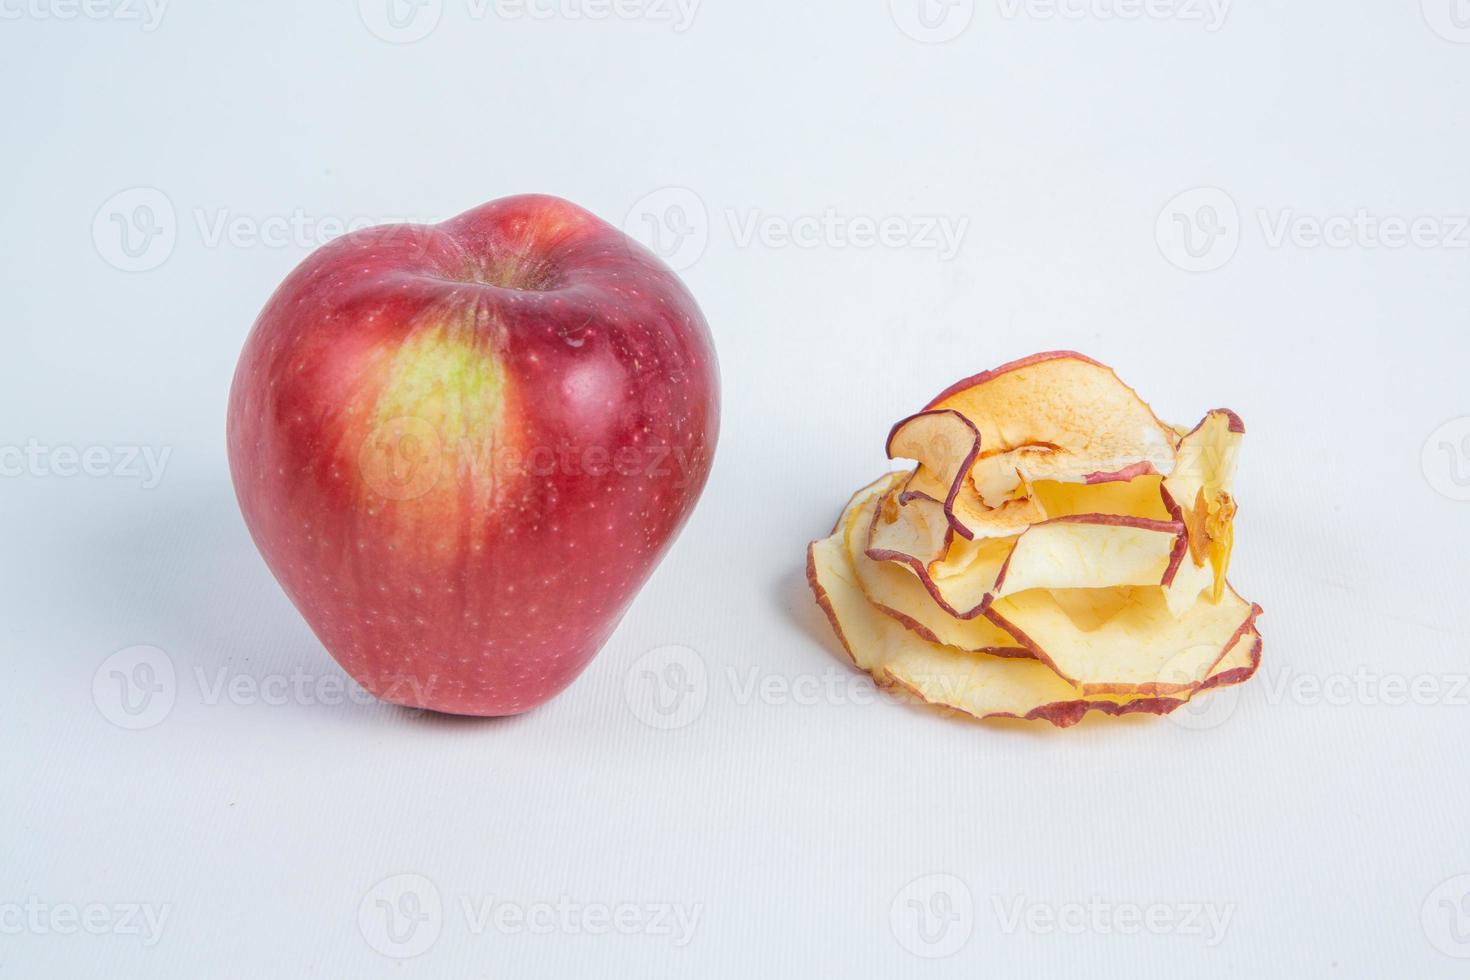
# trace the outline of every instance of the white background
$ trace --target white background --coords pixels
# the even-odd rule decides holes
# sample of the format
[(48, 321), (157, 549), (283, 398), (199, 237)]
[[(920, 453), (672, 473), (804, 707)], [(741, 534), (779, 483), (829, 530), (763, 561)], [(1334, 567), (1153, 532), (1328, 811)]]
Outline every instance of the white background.
[[(1469, 965), (1470, 872), (1466, 586), (1470, 543), (1469, 363), (1470, 6), (1460, 0), (1252, 3), (1085, 1), (955, 0), (918, 16), (917, 0), (706, 0), (692, 10), (646, 0), (502, 3), (432, 0), (394, 30), (384, 1), (170, 3), (159, 18), (116, 0), (2, 0), (0, 66), (5, 85), (0, 392), (0, 977), (1004, 976), (1453, 976)], [(257, 558), (235, 507), (222, 448), (226, 392), (244, 335), (272, 288), (337, 222), (440, 218), (525, 190), (558, 193), (645, 233), (653, 220), (713, 326), (725, 378), (724, 437), (711, 485), (691, 524), (601, 656), (563, 697), (523, 718), (488, 722), (427, 717), (342, 697), (339, 673)], [(1228, 404), (1247, 420), (1234, 584), (1264, 606), (1265, 664), (1251, 684), (1176, 720), (1093, 718), (1077, 728), (969, 723), (880, 700), (845, 666), (801, 579), (805, 542), (825, 533), (850, 492), (882, 472), (886, 429), (956, 378), (1034, 351), (1072, 347), (1109, 362), (1176, 422)], [(651, 710), (649, 682), (682, 665), (695, 688), (672, 716)], [(141, 716), (125, 712), (117, 679), (158, 689)], [(626, 932), (589, 933), (583, 916), (622, 907)], [(781, 238), (823, 216), (833, 230), (811, 247)], [(862, 222), (897, 218), (888, 245), (865, 242)], [(964, 231), (954, 251), (924, 231), (939, 220)], [(156, 480), (126, 457), (144, 449), (167, 461)], [(386, 929), (417, 898), (419, 931)], [(683, 934), (656, 907), (698, 916)], [(64, 451), (95, 448), (88, 477)], [(152, 931), (123, 905), (165, 916)], [(1391, 246), (1418, 217), (1420, 241)]]

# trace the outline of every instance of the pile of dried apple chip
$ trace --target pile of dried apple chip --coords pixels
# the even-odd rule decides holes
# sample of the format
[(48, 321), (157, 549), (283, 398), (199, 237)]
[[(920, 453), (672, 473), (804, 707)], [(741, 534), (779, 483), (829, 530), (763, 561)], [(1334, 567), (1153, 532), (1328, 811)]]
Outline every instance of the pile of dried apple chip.
[(1226, 581), (1235, 506), (1229, 491), (1244, 427), (1231, 410), (1213, 410), (1193, 429), (1167, 426), (1111, 369), (1072, 351), (1036, 355), (962, 381), (892, 429), (888, 457), (917, 461), (913, 471), (891, 473), (855, 494), (830, 537), (812, 543), (808, 551), (809, 584), (854, 663), (881, 683), (976, 717), (1043, 719), (1062, 728), (1077, 723), (1088, 711), (1170, 713), (1201, 691), (1244, 682), (1260, 662), (1259, 607), (1241, 598)]

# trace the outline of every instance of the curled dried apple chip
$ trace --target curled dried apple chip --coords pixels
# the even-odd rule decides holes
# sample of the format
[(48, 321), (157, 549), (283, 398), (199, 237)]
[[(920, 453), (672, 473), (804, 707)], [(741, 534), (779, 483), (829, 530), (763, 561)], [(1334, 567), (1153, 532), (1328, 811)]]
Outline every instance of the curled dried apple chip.
[(832, 537), (812, 544), (807, 564), (811, 586), (855, 662), (882, 682), (906, 687), (927, 700), (981, 717), (1005, 715), (1071, 724), (1088, 710), (1167, 712), (1201, 691), (1248, 679), (1259, 660), (1258, 607), (1242, 599), (1226, 582), (1236, 506), (1230, 490), (1244, 428), (1233, 411), (1215, 410), (1193, 429), (1167, 426), (1112, 370), (1079, 354), (1061, 352), (1024, 359), (961, 382), (891, 429), (888, 456), (916, 461), (913, 471), (886, 476), (854, 496)]
[(1232, 482), (1245, 425), (1236, 414), (1226, 409), (1216, 409), (1180, 440), (1177, 467), (1162, 484), (1163, 498), (1173, 517), (1188, 529), (1189, 555), (1195, 567), (1202, 568), (1208, 563), (1214, 596), (1218, 599), (1223, 592), (1233, 543), (1233, 521), (1237, 505), (1227, 490)]
[(953, 410), (924, 411), (896, 424), (890, 433), (887, 448), (890, 459), (909, 458), (919, 463), (904, 485), (898, 500), (904, 503), (920, 501), (939, 505), (953, 531), (965, 539), (1014, 535), (1039, 518), (1040, 514), (1031, 500), (1025, 496), (999, 501), (992, 507), (983, 500), (970, 476), (977, 463), (982, 441), (977, 427), (962, 414)]
[(1137, 712), (1166, 713), (1182, 705), (1197, 691), (1244, 681), (1253, 673), (1259, 660), (1259, 638), (1250, 630), (1240, 636), (1217, 660), (1204, 682), (1189, 689), (1182, 685), (1169, 693), (1089, 692), (1066, 680), (1002, 632), (995, 635), (1009, 645), (969, 651), (939, 643), (884, 612), (864, 590), (869, 578), (862, 565), (879, 566), (862, 554), (863, 528), (871, 520), (885, 492), (902, 481), (904, 474), (892, 474), (858, 493), (849, 504), (832, 535), (808, 546), (807, 576), (812, 589), (852, 661), (881, 684), (906, 689), (924, 701), (979, 718), (1004, 717), (1045, 720), (1062, 728), (1076, 723), (1091, 709), (1114, 715)]
[[(975, 429), (974, 446), (963, 447), (956, 432), (937, 442), (920, 437), (903, 438), (897, 430), (890, 438), (890, 451), (896, 444), (926, 452), (916, 460), (935, 475), (960, 468), (984, 505), (995, 509), (1014, 499), (1026, 485), (1044, 480), (1068, 483), (1101, 483), (1149, 474), (1166, 475), (1173, 470), (1177, 434), (1158, 419), (1149, 406), (1109, 368), (1076, 352), (1058, 351), (1025, 358), (956, 383), (929, 403), (919, 417), (950, 413), (961, 417)], [(936, 458), (932, 450), (941, 448), (951, 454), (947, 461)], [(959, 454), (974, 455), (971, 464), (952, 458)]]
[(987, 611), (988, 617), (1084, 692), (1171, 694), (1199, 688), (1238, 638), (1252, 629), (1259, 610), (1228, 589), (1219, 601), (1202, 599), (1177, 618), (1171, 613), (1161, 589), (1154, 587), (1035, 589), (998, 600)]
[[(1187, 550), (1185, 526), (1181, 523), (1111, 515), (1077, 515), (1042, 521), (1009, 538), (988, 538), (969, 541), (946, 539), (943, 554), (927, 560), (903, 549), (905, 545), (924, 552), (930, 542), (919, 541), (916, 535), (896, 530), (908, 515), (889, 521), (881, 504), (874, 512), (865, 555), (872, 560), (906, 566), (919, 585), (946, 615), (965, 621), (979, 616), (999, 597), (1029, 590), (1132, 585), (1171, 586)], [(1194, 583), (1196, 596), (1201, 583)]]
[[(930, 641), (974, 652), (988, 652), (1004, 656), (1033, 656), (1013, 636), (982, 616), (958, 617), (926, 588), (925, 580), (899, 562), (873, 559), (865, 545), (871, 538), (871, 529), (882, 523), (883, 500), (889, 495), (881, 492), (876, 501), (858, 514), (849, 534), (845, 524), (841, 529), (844, 536), (843, 546), (851, 551), (850, 562), (862, 593), (873, 607)], [(901, 473), (892, 481), (901, 484)]]
[(1108, 515), (1078, 515), (1048, 520), (1030, 527), (1018, 538), (990, 593), (996, 598), (1039, 589), (1087, 589), (1104, 582), (1114, 586), (1161, 586), (1172, 577), (1172, 570), (1183, 557), (1183, 525), (1140, 518)]

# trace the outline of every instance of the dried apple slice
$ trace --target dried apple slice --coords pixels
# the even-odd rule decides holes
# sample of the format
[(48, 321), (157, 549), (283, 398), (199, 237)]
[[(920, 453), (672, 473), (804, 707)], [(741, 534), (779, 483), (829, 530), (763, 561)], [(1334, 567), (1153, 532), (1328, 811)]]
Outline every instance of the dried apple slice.
[(859, 585), (868, 601), (878, 610), (929, 641), (973, 652), (985, 652), (1000, 656), (1033, 656), (1031, 652), (998, 626), (981, 616), (957, 618), (926, 589), (927, 571), (923, 579), (899, 562), (872, 558), (870, 551), (864, 548), (864, 523), (871, 522), (875, 530), (883, 521), (884, 495), (862, 509), (852, 527), (849, 541), (847, 528), (843, 526), (844, 546), (850, 549), (850, 559)]
[(1018, 486), (1043, 480), (1067, 483), (1100, 483), (1152, 474), (1168, 475), (1174, 467), (1177, 434), (1159, 420), (1146, 403), (1109, 368), (1076, 352), (1058, 351), (1022, 359), (956, 383), (926, 406), (925, 412), (955, 411), (975, 426), (980, 446), (969, 476), (984, 504), (994, 507), (1014, 498)]
[(1243, 683), (1251, 678), (1259, 666), (1263, 643), (1261, 635), (1253, 624), (1250, 630), (1242, 635), (1195, 694)]
[(1180, 560), (1165, 583), (1164, 598), (1170, 613), (1176, 618), (1182, 617), (1207, 591), (1209, 601), (1217, 601), (1218, 597), (1214, 590), (1215, 576), (1210, 564), (1196, 565), (1188, 555), (1187, 531), (1181, 542), (1184, 546), (1180, 553)]
[(1021, 496), (1003, 501), (994, 506), (986, 505), (968, 478), (964, 478), (959, 489), (945, 511), (960, 537), (971, 539), (1014, 536), (1030, 525), (1045, 519), (1046, 514), (1039, 504), (1029, 496)]
[(974, 424), (957, 411), (925, 411), (901, 420), (892, 427), (886, 445), (886, 451), (890, 459), (904, 458), (917, 461), (919, 465), (906, 483), (905, 492), (919, 494), (947, 505), (951, 502), (965, 476), (975, 461), (980, 449), (979, 434)]
[[(943, 615), (967, 622), (983, 615), (987, 605), (999, 597), (1032, 589), (1103, 588), (1128, 585), (1170, 586), (1185, 557), (1185, 527), (1177, 522), (1103, 514), (1073, 515), (1032, 525), (1017, 537), (1001, 539), (950, 540), (943, 558), (926, 558), (905, 550), (905, 546), (918, 550), (932, 543), (932, 538), (916, 545), (917, 532), (893, 530), (906, 524), (910, 514), (888, 515), (890, 496), (874, 509), (864, 557), (879, 563), (905, 566), (918, 586)], [(945, 642), (971, 649), (968, 642), (954, 637), (971, 637), (976, 631), (961, 624), (946, 632), (929, 628)], [(885, 602), (910, 619), (928, 623), (932, 615), (918, 603)], [(1181, 608), (1200, 594), (1199, 581), (1187, 580), (1183, 584), (1196, 586), (1188, 601), (1176, 603)], [(903, 596), (919, 594), (895, 577), (895, 586), (904, 585)]]
[[(1013, 718), (1025, 720), (1044, 720), (1062, 729), (1074, 725), (1092, 710), (1115, 716), (1136, 713), (1166, 715), (1208, 690), (1239, 684), (1252, 677), (1259, 664), (1261, 647), (1260, 635), (1252, 631), (1240, 638), (1207, 681), (1191, 694), (1145, 696), (1083, 695), (1057, 687), (1031, 666), (1000, 674), (992, 668), (997, 659), (983, 654), (945, 653), (943, 647), (929, 647), (933, 651), (908, 648), (885, 664), (890, 682), (932, 705), (948, 708), (976, 718)], [(1032, 666), (1036, 661), (1012, 660), (999, 662)], [(1034, 703), (1042, 698), (1052, 698), (1041, 705)]]
[(1124, 586), (1158, 586), (1171, 579), (1184, 554), (1182, 524), (1131, 517), (1092, 514), (1058, 518), (1033, 526), (1018, 538), (1014, 549), (990, 590), (996, 598), (1035, 589), (1073, 589)]
[[(1008, 594), (1038, 587), (1051, 588), (1162, 584), (1168, 609), (1180, 618), (1206, 589), (1217, 600), (1223, 595), (1231, 545), (1234, 504), (1228, 492), (1243, 431), (1238, 415), (1218, 409), (1181, 438), (1175, 470), (1168, 478), (1146, 473), (1130, 480), (1088, 484), (1039, 481), (1031, 485), (1031, 502), (1042, 514), (1033, 529), (1065, 517), (1093, 527), (1073, 535), (1058, 530), (1026, 531), (1016, 546), (1024, 558), (1034, 557), (1042, 563), (1059, 548), (1074, 547), (1074, 560), (1065, 562), (1072, 578), (1017, 576), (1007, 588), (994, 580), (996, 548), (986, 550), (991, 562), (973, 574), (959, 574), (974, 569), (976, 547), (949, 536), (931, 535), (924, 550), (903, 547), (902, 536), (906, 522), (921, 520), (937, 529), (936, 503), (920, 501), (893, 510), (880, 538), (870, 543), (869, 554), (874, 559), (900, 561), (910, 566), (943, 609), (960, 618), (975, 618), (991, 594)], [(1115, 554), (1138, 556), (1142, 547), (1158, 562), (1166, 550), (1169, 557), (1161, 579), (1152, 579), (1143, 570), (1153, 566), (1141, 561), (1121, 565), (1108, 556)], [(1115, 532), (1099, 526), (1115, 516), (1132, 530)], [(1179, 542), (1163, 542), (1168, 522), (1182, 534)], [(1021, 571), (1031, 567), (1029, 561), (1012, 561)]]
[(1167, 426), (1109, 367), (1065, 350), (1028, 358), (959, 382), (890, 431), (889, 456), (917, 461), (912, 473), (894, 473), (855, 495), (833, 536), (810, 547), (807, 571), (814, 591), (854, 660), (883, 683), (907, 688), (925, 699), (983, 717), (1008, 715), (1072, 724), (1087, 711), (1169, 711), (1203, 689), (1244, 681), (1257, 669), (1261, 644), (1254, 622), (1261, 610), (1235, 593), (1227, 582), (1235, 509), (1229, 490), (1244, 427), (1233, 413), (1217, 409), (1192, 430)]
[(899, 502), (905, 481), (899, 480), (894, 487), (884, 494), (871, 527), (868, 548), (870, 552), (882, 556), (876, 560), (896, 560), (908, 564), (928, 568), (943, 561), (950, 552), (955, 533), (944, 514), (943, 505), (931, 499), (914, 499), (905, 504)]
[(1164, 521), (1176, 519), (1167, 506), (1162, 493), (1163, 477), (1155, 474), (1144, 474), (1129, 480), (1117, 480), (1091, 484), (1038, 481), (1031, 485), (1031, 494), (1049, 519), (1090, 514), (1125, 516)]
[(886, 446), (889, 459), (914, 459), (919, 464), (905, 484), (899, 499), (900, 503), (929, 501), (940, 504), (951, 528), (963, 538), (1012, 536), (1045, 516), (1037, 504), (1026, 498), (1005, 500), (991, 506), (984, 503), (968, 476), (981, 450), (980, 435), (974, 424), (957, 411), (924, 411), (897, 423), (890, 432)]
[(986, 616), (1085, 693), (1177, 694), (1196, 689), (1208, 678), (1227, 651), (1252, 627), (1260, 610), (1227, 587), (1219, 600), (1201, 598), (1177, 618), (1170, 608), (1164, 589), (1156, 587), (1121, 587), (1104, 589), (1031, 590), (999, 599), (986, 608)]
[[(906, 522), (906, 513), (890, 524), (882, 505), (872, 508), (871, 523), (866, 532), (866, 540), (859, 549), (867, 560), (906, 577), (918, 591), (905, 590), (909, 595), (925, 594), (937, 613), (967, 622), (980, 616), (990, 591), (1001, 573), (1017, 538), (981, 538), (968, 541), (951, 535), (944, 552), (937, 556), (925, 553), (915, 554), (903, 548), (901, 532), (894, 531), (892, 527)], [(894, 607), (914, 618), (926, 619), (910, 610)], [(892, 578), (895, 583), (904, 583), (904, 579)]]
[[(860, 531), (877, 499), (905, 476), (894, 473), (854, 495), (832, 536), (812, 543), (808, 550), (807, 577), (816, 597), (853, 662), (882, 684), (906, 688), (923, 700), (980, 718), (1005, 717), (1045, 720), (1061, 728), (1076, 724), (1090, 709), (1116, 715), (1134, 712), (1166, 713), (1184, 704), (1187, 696), (1084, 695), (1039, 660), (966, 653), (928, 641), (874, 607), (863, 592), (854, 563), (861, 542)], [(1259, 641), (1247, 630), (1220, 660), (1215, 671), (1199, 687), (1220, 686), (1246, 680), (1259, 662)]]
[(1209, 567), (1208, 583), (1216, 600), (1223, 594), (1233, 542), (1233, 521), (1237, 507), (1229, 493), (1245, 429), (1240, 417), (1228, 409), (1218, 409), (1211, 412), (1192, 430), (1183, 436), (1178, 447), (1176, 468), (1162, 484), (1163, 500), (1174, 518), (1188, 528), (1189, 560), (1185, 572), (1189, 580), (1200, 577), (1199, 570)]

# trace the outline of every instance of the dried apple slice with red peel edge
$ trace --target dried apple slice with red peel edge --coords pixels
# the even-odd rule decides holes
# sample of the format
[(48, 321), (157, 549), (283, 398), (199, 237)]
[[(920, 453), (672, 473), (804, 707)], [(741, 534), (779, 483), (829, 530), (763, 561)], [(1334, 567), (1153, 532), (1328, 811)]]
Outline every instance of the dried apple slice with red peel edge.
[(1172, 579), (1186, 549), (1183, 526), (1178, 523), (1112, 515), (1089, 514), (1059, 518), (1034, 525), (1018, 538), (1016, 545), (989, 591), (995, 599), (1033, 589), (1064, 589), (1162, 585)]
[[(853, 562), (859, 540), (853, 537), (863, 521), (865, 507), (904, 476), (893, 473), (854, 496), (832, 536), (812, 543), (808, 548), (807, 577), (812, 590), (847, 653), (857, 666), (871, 673), (880, 684), (905, 688), (925, 701), (980, 718), (1005, 717), (1047, 721), (1061, 728), (1076, 724), (1091, 709), (1115, 715), (1135, 712), (1168, 713), (1186, 702), (1183, 697), (1129, 697), (1112, 694), (1085, 696), (1040, 661), (963, 652), (931, 643), (871, 606), (861, 588)], [(1221, 659), (1216, 670), (1199, 689), (1242, 682), (1251, 676), (1259, 662), (1260, 640), (1248, 631)]]
[(1167, 521), (1176, 519), (1163, 500), (1162, 487), (1163, 477), (1156, 474), (1143, 474), (1132, 479), (1089, 483), (1061, 483), (1053, 481), (1038, 481), (1031, 486), (1031, 493), (1049, 519), (1090, 514), (1123, 516)]
[(869, 550), (888, 557), (879, 560), (900, 560), (907, 564), (916, 563), (924, 567), (943, 562), (949, 553), (956, 535), (945, 516), (942, 503), (928, 499), (914, 499), (905, 504), (899, 502), (904, 481), (899, 479), (893, 488), (884, 494), (871, 528), (868, 546)]
[[(939, 613), (963, 622), (983, 616), (988, 605), (1001, 596), (1038, 588), (1103, 588), (1128, 585), (1169, 587), (1183, 561), (1187, 547), (1184, 527), (1176, 522), (1102, 514), (1074, 515), (1034, 524), (1012, 539), (951, 540), (943, 560), (926, 560), (891, 545), (902, 542), (904, 536), (891, 528), (905, 520), (907, 514), (890, 523), (881, 505), (874, 509), (864, 555), (875, 562), (905, 566)], [(910, 604), (893, 606), (907, 617), (927, 622), (929, 617)], [(964, 642), (946, 639), (964, 647)]]
[(1177, 617), (1171, 612), (1163, 589), (1156, 587), (1101, 589), (1033, 590), (996, 600), (986, 608), (985, 615), (1085, 693), (1180, 694), (1199, 688), (1239, 638), (1252, 630), (1261, 608), (1249, 603), (1228, 587), (1218, 602), (1202, 598)]
[(1044, 480), (1069, 483), (1098, 483), (1172, 472), (1177, 434), (1158, 419), (1144, 400), (1108, 367), (1073, 351), (1057, 351), (1028, 357), (966, 379), (945, 390), (925, 407), (926, 412), (955, 411), (975, 426), (980, 448), (970, 469), (970, 478), (984, 504), (993, 507), (1012, 499), (1018, 486)]
[(1236, 506), (1229, 492), (1245, 430), (1244, 424), (1238, 415), (1229, 409), (1216, 409), (1207, 414), (1199, 424), (1181, 438), (1177, 452), (1178, 462), (1174, 471), (1163, 482), (1161, 495), (1172, 516), (1187, 527), (1189, 555), (1182, 573), (1190, 580), (1203, 576), (1199, 570), (1209, 566), (1208, 583), (1216, 600), (1223, 594), (1233, 541), (1233, 522)]
[[(1176, 616), (1181, 615), (1211, 583), (1212, 577), (1208, 570), (1202, 574), (1188, 559), (1188, 536), (1182, 520), (1182, 512), (1171, 506), (1163, 491), (1164, 478), (1157, 475), (1141, 475), (1131, 480), (1089, 484), (1069, 484), (1041, 481), (1033, 485), (1033, 492), (1051, 521), (1067, 516), (1099, 521), (1113, 515), (1155, 522), (1161, 527), (1166, 523), (1180, 530), (1180, 537), (1162, 581), (1170, 609)], [(1182, 434), (1189, 430), (1177, 429)]]
[[(943, 613), (957, 620), (972, 620), (980, 616), (990, 587), (1000, 572), (1012, 548), (1014, 539), (983, 538), (969, 541), (951, 535), (942, 554), (934, 555), (926, 550), (919, 555), (906, 550), (904, 535), (892, 528), (908, 519), (906, 512), (890, 523), (881, 505), (874, 505), (867, 522), (862, 550), (867, 558), (874, 562), (907, 574)], [(903, 512), (915, 506), (916, 502), (903, 506)], [(899, 474), (896, 482), (900, 485), (903, 477)]]
[(1259, 666), (1263, 643), (1263, 638), (1253, 623), (1251, 628), (1231, 649), (1195, 694), (1244, 683), (1252, 677)]
[(1006, 632), (984, 617), (956, 618), (932, 597), (919, 577), (899, 562), (873, 559), (864, 546), (873, 531), (884, 523), (883, 509), (892, 494), (891, 490), (863, 505), (855, 520), (840, 528), (859, 586), (869, 602), (878, 610), (931, 642), (955, 647), (970, 652), (984, 652), (999, 656), (1033, 657), (1032, 653)]
[[(881, 522), (882, 498), (857, 523), (853, 562), (862, 588), (872, 605), (929, 640), (969, 651), (1014, 657), (1019, 642), (982, 614), (990, 593), (982, 594), (970, 617), (957, 617), (948, 602), (966, 599), (963, 591), (970, 579), (961, 573), (952, 583), (915, 574), (894, 561), (875, 560), (861, 548), (863, 521)], [(1082, 572), (1068, 564), (1067, 557), (1077, 555), (1080, 567), (1095, 568), (1098, 555), (1110, 553), (1085, 541), (1068, 543), (1068, 537), (1098, 529), (1125, 535), (1133, 528), (1094, 527), (1064, 520), (1054, 525), (1037, 525), (1022, 536), (1009, 561), (991, 561), (989, 575), (999, 594), (1006, 583), (1018, 583), (1016, 592), (1052, 579), (1065, 587)], [(1142, 540), (1130, 546), (1133, 553), (1121, 558), (1110, 571), (1113, 578), (1123, 577), (1118, 568), (1130, 569), (1140, 584), (1157, 584), (1169, 563), (1180, 553), (1181, 536), (1174, 530), (1159, 531), (1140, 529)], [(1022, 548), (1028, 541), (1040, 542), (1035, 548)], [(1043, 537), (1050, 531), (1066, 532)], [(1034, 655), (1022, 648), (1024, 655)]]
[(983, 502), (968, 477), (981, 449), (980, 435), (974, 424), (955, 410), (922, 412), (900, 421), (891, 429), (886, 447), (889, 459), (914, 459), (918, 465), (903, 487), (898, 499), (900, 503), (930, 501), (940, 504), (952, 529), (963, 538), (1011, 536), (1046, 516), (1033, 502), (1027, 499), (1009, 500), (992, 507)]
[[(900, 561), (909, 566), (941, 607), (952, 615), (966, 620), (978, 616), (991, 597), (1036, 588), (1097, 587), (1155, 584), (1145, 571), (1150, 565), (1134, 561), (1096, 574), (1092, 570), (1112, 553), (1143, 550), (1154, 556), (1169, 552), (1160, 579), (1171, 614), (1181, 617), (1206, 588), (1217, 601), (1223, 593), (1231, 543), (1234, 506), (1228, 492), (1243, 426), (1235, 413), (1218, 409), (1181, 438), (1179, 463), (1169, 479), (1146, 473), (1131, 480), (1078, 485), (1044, 481), (1033, 485), (1037, 501), (1049, 516), (1020, 534), (1011, 564), (1024, 571), (1033, 557), (1043, 563), (1057, 551), (1072, 547), (1074, 561), (1064, 565), (1058, 556), (1050, 560), (1058, 573), (1070, 568), (1074, 574), (1050, 577), (1021, 574), (1006, 587), (1004, 576), (994, 580), (989, 567), (974, 575), (957, 574), (973, 567), (973, 546), (933, 533), (922, 552), (903, 548), (903, 523), (921, 517), (920, 511), (903, 507), (877, 530), (867, 552), (876, 560)], [(1065, 511), (1065, 519), (1085, 526), (1069, 531), (1051, 527)], [(1169, 490), (1186, 500), (1193, 491), (1193, 501), (1188, 507), (1176, 503)], [(932, 509), (936, 505), (915, 500), (912, 506)], [(1160, 535), (1179, 534), (1178, 541), (1167, 542)], [(937, 526), (931, 513), (927, 523)]]
[[(992, 553), (988, 538), (960, 538), (949, 525), (941, 503), (922, 494), (906, 494), (911, 479), (886, 495), (881, 521), (875, 521), (868, 545), (869, 555), (877, 560), (901, 561), (913, 567), (925, 566), (934, 579), (958, 574), (973, 565), (977, 555)], [(1094, 484), (1065, 484), (1046, 481), (1034, 484), (1035, 499), (1044, 515), (1036, 523), (1068, 517), (1121, 517), (1166, 523), (1173, 518), (1161, 495), (1162, 476), (1141, 476), (1131, 481)], [(1015, 528), (1011, 538), (1026, 530), (1029, 524)]]
[(903, 496), (919, 495), (949, 506), (980, 450), (979, 434), (974, 424), (957, 411), (924, 411), (901, 420), (892, 427), (886, 442), (886, 452), (890, 459), (910, 459), (919, 464), (904, 485)]

